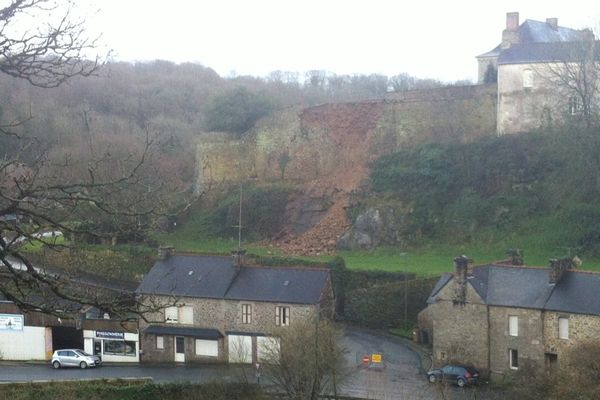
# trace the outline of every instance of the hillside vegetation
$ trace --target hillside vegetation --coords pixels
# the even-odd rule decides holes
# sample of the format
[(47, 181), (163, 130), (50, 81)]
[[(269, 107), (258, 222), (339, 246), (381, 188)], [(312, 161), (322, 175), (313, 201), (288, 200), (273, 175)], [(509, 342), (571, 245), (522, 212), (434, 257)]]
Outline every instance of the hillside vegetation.
[(408, 245), (415, 246), (438, 243), (471, 245), (475, 248), (483, 246), (513, 247), (543, 249), (547, 251), (548, 257), (573, 252), (596, 258), (600, 255), (600, 205), (598, 180), (600, 172), (595, 162), (598, 149), (596, 132), (565, 131), (553, 133), (537, 133), (487, 138), (470, 143), (431, 143), (409, 148), (382, 158), (375, 163), (371, 173), (369, 189), (363, 192), (356, 203), (354, 214), (366, 207), (381, 204), (392, 204), (405, 213), (400, 235)]

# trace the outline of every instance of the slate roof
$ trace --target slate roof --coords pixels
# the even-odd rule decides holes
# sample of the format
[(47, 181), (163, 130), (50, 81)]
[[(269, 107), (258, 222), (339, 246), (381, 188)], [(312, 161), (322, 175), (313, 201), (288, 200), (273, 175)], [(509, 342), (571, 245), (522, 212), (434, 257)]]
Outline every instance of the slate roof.
[[(536, 268), (490, 264), (474, 267), (472, 274), (467, 280), (487, 305), (497, 306), (547, 310), (580, 314), (600, 315), (600, 274), (574, 270), (566, 270), (561, 280), (555, 284), (549, 284), (549, 268)], [(440, 278), (429, 298), (428, 303), (435, 302), (437, 294), (451, 279), (452, 274), (446, 274)]]
[(325, 269), (318, 269), (283, 267), (242, 267), (237, 275), (230, 257), (190, 255), (172, 255), (165, 260), (157, 261), (137, 289), (137, 293), (189, 297), (290, 303), (309, 304), (319, 303), (323, 291), (329, 279), (329, 271)]
[[(530, 45), (540, 43), (574, 42), (583, 40), (586, 34), (584, 31), (560, 26), (555, 29), (546, 22), (527, 19), (519, 27), (519, 32), (520, 44), (526, 48)], [(476, 57), (491, 57), (500, 55), (507, 51), (507, 49), (502, 50), (500, 44), (491, 50)]]
[[(498, 65), (509, 64), (567, 61), (580, 61), (584, 59), (585, 48), (581, 45), (585, 42), (559, 42), (557, 43), (531, 43), (514, 45), (500, 53), (498, 60)], [(600, 42), (596, 41), (594, 44), (594, 55), (597, 60), (600, 60)]]
[(556, 30), (546, 22), (527, 19), (519, 27), (521, 43), (550, 42), (562, 42), (582, 40), (584, 35), (584, 33), (580, 30), (558, 26)]

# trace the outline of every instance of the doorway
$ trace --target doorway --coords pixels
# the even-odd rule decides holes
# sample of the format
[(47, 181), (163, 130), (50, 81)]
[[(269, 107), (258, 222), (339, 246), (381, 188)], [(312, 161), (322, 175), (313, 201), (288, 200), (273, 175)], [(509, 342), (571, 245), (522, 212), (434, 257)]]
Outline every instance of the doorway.
[(180, 337), (178, 335), (175, 339), (174, 343), (175, 347), (175, 352), (174, 361), (177, 362), (185, 362), (185, 344), (184, 337)]

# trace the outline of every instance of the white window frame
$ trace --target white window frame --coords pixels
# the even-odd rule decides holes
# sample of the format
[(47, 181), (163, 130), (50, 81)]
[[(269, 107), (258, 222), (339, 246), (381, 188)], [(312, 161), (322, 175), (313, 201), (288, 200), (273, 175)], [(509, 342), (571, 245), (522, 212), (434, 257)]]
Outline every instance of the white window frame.
[(156, 349), (160, 350), (164, 350), (164, 336), (156, 336)]
[(519, 368), (519, 361), (518, 350), (516, 349), (509, 349), (509, 366), (511, 370), (518, 370)]
[(519, 320), (518, 316), (513, 315), (509, 315), (509, 335), (514, 337), (518, 337), (519, 335)]
[(558, 331), (558, 335), (559, 339), (569, 340), (569, 318), (567, 317), (559, 317), (558, 320), (558, 324), (559, 328)]
[(276, 324), (278, 326), (289, 326), (290, 322), (290, 307), (284, 306), (276, 306), (275, 314)]
[(178, 307), (175, 306), (165, 307), (165, 322), (168, 323), (179, 323), (179, 318)]
[(568, 110), (570, 115), (573, 116), (579, 115), (581, 112), (582, 107), (581, 102), (579, 96), (572, 96), (568, 98)]
[(525, 69), (523, 72), (523, 87), (526, 88), (532, 88), (534, 84), (533, 73), (534, 72), (530, 69)]
[(252, 322), (252, 304), (245, 303), (241, 305), (242, 313), (242, 323), (245, 324), (251, 324)]

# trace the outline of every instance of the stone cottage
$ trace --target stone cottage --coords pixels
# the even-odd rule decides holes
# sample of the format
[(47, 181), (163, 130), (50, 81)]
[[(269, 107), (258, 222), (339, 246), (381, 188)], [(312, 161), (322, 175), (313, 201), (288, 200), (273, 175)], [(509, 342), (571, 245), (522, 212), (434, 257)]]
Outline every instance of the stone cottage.
[(227, 257), (166, 253), (161, 260), (157, 261), (137, 290), (143, 304), (159, 305), (160, 310), (146, 315), (147, 321), (140, 321), (140, 339), (143, 352), (142, 361), (159, 362), (180, 362), (209, 361), (251, 363), (259, 362), (269, 347), (279, 342), (274, 333), (279, 329), (293, 329), (298, 322), (333, 316), (333, 293), (329, 269), (322, 268), (269, 267), (245, 265), (243, 253), (236, 253), (233, 258)]
[[(506, 27), (502, 34), (502, 42), (493, 49), (476, 57), (478, 61), (478, 78), (480, 84), (497, 78), (498, 90), (497, 117), (497, 134), (507, 134), (525, 132), (540, 128), (549, 128), (556, 124), (561, 124), (582, 115), (584, 103), (597, 102), (599, 99), (586, 99), (587, 95), (574, 88), (575, 84), (573, 77), (566, 78), (572, 72), (576, 74), (580, 64), (591, 55), (594, 60), (598, 62), (598, 51), (590, 51), (590, 47), (600, 48), (591, 30), (579, 30), (558, 26), (558, 18), (548, 18), (545, 22), (528, 20), (519, 25), (519, 13), (513, 12), (507, 14)], [(597, 85), (599, 80), (595, 78), (589, 82)]]
[(449, 362), (460, 362), (472, 364), (493, 378), (518, 373), (534, 374), (557, 369), (566, 358), (570, 349), (581, 343), (600, 340), (600, 274), (575, 270), (571, 260), (552, 261), (550, 268), (529, 267), (498, 263), (471, 267), (465, 257), (455, 259), (456, 273), (443, 275), (429, 296), (427, 308), (421, 313), (420, 320), (429, 322), (420, 327), (432, 337), (434, 365), (442, 365)]

